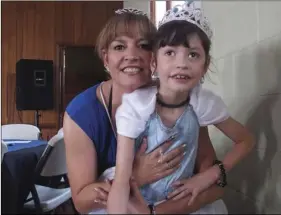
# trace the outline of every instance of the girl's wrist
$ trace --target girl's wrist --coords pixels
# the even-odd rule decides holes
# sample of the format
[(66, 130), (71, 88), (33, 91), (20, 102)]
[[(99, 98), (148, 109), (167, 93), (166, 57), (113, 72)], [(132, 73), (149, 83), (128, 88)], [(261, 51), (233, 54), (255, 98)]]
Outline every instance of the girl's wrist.
[(221, 171), (218, 165), (213, 165), (211, 168), (211, 176), (214, 180), (215, 182), (219, 180), (221, 175)]
[(151, 214), (150, 212), (150, 208), (148, 206), (136, 203), (137, 202), (131, 202), (129, 199), (128, 206), (128, 210), (129, 214)]
[(214, 166), (212, 166), (217, 168), (215, 169), (219, 169), (219, 177), (216, 181), (218, 186), (223, 187), (225, 187), (227, 185), (226, 172), (224, 165), (221, 161), (217, 160), (214, 161)]

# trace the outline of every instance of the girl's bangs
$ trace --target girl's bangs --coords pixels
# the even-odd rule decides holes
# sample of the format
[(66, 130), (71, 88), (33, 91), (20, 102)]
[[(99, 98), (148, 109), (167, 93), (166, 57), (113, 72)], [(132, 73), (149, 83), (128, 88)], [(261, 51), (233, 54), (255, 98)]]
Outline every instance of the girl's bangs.
[(155, 48), (156, 50), (162, 47), (169, 46), (178, 46), (182, 45), (186, 47), (189, 47), (189, 42), (191, 38), (195, 35), (198, 35), (202, 41), (208, 40), (207, 36), (202, 31), (202, 30), (195, 25), (190, 23), (188, 23), (185, 21), (178, 21), (174, 23), (173, 22), (169, 23), (166, 24), (159, 28), (159, 29), (156, 35), (155, 42)]

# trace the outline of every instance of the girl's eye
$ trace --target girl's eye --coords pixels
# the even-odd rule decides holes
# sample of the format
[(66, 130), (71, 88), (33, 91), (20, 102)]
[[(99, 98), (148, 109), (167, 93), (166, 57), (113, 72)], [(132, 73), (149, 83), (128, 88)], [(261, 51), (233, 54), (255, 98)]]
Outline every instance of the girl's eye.
[(125, 48), (125, 46), (123, 45), (116, 45), (114, 48), (114, 50), (124, 50)]
[(189, 55), (190, 58), (198, 58), (200, 55), (199, 54), (195, 52), (191, 52)]
[(170, 50), (168, 51), (167, 52), (166, 50), (165, 55), (170, 56), (174, 56), (175, 54), (175, 52)]

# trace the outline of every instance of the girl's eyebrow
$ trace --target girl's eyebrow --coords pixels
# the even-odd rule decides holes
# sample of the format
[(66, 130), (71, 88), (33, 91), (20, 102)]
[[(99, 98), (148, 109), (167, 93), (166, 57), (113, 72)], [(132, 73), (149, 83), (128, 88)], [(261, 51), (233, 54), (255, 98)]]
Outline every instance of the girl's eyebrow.
[(193, 47), (189, 47), (190, 50), (195, 51), (200, 51), (201, 49), (199, 47), (195, 46)]

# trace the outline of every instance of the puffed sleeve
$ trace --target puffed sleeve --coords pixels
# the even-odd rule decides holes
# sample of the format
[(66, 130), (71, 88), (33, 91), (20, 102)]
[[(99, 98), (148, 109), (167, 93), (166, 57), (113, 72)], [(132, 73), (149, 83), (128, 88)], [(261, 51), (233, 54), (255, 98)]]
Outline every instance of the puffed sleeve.
[(190, 104), (192, 105), (195, 112), (197, 116), (200, 126), (204, 126), (216, 124), (224, 121), (230, 117), (227, 107), (223, 101), (222, 98), (217, 95), (211, 91), (206, 89), (202, 88), (202, 86), (196, 86), (192, 91), (190, 97)]
[(148, 88), (144, 88), (136, 90), (133, 92), (128, 94), (124, 94), (122, 98), (122, 103), (117, 110), (116, 115), (116, 119), (117, 133), (123, 136), (132, 138), (136, 138), (145, 130), (145, 126), (150, 116), (155, 110), (157, 87), (150, 87)]

